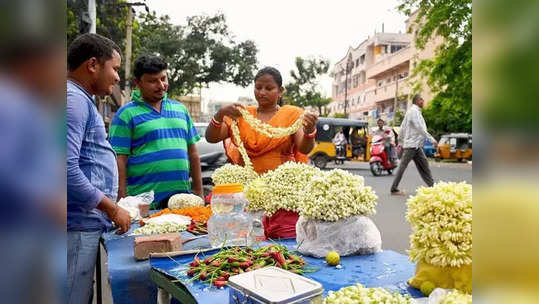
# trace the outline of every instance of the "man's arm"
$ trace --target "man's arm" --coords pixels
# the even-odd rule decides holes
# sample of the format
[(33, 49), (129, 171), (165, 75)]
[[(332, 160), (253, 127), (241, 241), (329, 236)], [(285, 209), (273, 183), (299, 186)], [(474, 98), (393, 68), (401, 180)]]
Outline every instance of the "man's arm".
[[(94, 209), (102, 200), (105, 194), (90, 183), (90, 182), (79, 167), (79, 162), (80, 152), (86, 128), (86, 123), (89, 118), (89, 110), (85, 100), (84, 100), (76, 94), (67, 94), (66, 116), (67, 138), (66, 149), (67, 193), (76, 200), (78, 205), (88, 210)], [(70, 203), (73, 204), (72, 200)]]
[(85, 100), (78, 99), (76, 95), (71, 95), (68, 93), (67, 99), (66, 116), (67, 138), (66, 150), (67, 192), (79, 202), (77, 204), (88, 210), (96, 208), (105, 212), (111, 220), (115, 222), (120, 228), (119, 233), (124, 233), (130, 228), (130, 218), (128, 213), (123, 209), (118, 207), (112, 200), (107, 197), (98, 189), (91, 184), (80, 168), (78, 163), (87, 121), (89, 117), (89, 112)]
[(426, 124), (422, 123), (424, 120), (420, 111), (415, 111), (414, 116), (411, 122), (414, 126), (424, 137), (429, 139), (434, 145), (437, 145), (437, 142), (432, 135), (429, 134), (426, 127)]
[(117, 161), (119, 177), (118, 199), (118, 200), (127, 196), (126, 191), (127, 182), (126, 181), (126, 175), (127, 167), (128, 155), (121, 154), (117, 154)]
[(202, 178), (201, 173), (201, 169), (200, 160), (196, 144), (191, 144), (188, 148), (188, 152), (190, 164), (190, 175), (192, 179), (192, 190), (194, 194), (203, 198)]

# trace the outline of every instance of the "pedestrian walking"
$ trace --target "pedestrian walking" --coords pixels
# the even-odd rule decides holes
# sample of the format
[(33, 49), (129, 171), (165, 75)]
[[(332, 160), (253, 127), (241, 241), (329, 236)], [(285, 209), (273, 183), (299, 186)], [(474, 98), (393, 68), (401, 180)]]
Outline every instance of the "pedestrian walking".
[(428, 138), (433, 144), (436, 147), (438, 143), (428, 132), (421, 110), (424, 105), (424, 99), (418, 94), (414, 95), (412, 100), (413, 104), (407, 112), (401, 125), (401, 129), (399, 137), (403, 148), (403, 153), (399, 167), (391, 188), (391, 195), (404, 195), (405, 193), (399, 190), (398, 186), (402, 178), (402, 176), (410, 161), (413, 160), (423, 180), (429, 187), (433, 185), (433, 179), (426, 156), (422, 148), (425, 138)]

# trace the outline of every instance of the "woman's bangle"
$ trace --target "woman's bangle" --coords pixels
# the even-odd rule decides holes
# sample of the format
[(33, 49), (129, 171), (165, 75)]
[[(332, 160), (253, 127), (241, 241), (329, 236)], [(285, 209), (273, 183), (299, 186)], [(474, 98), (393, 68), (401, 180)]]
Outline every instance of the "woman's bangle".
[(212, 117), (211, 122), (210, 120), (210, 124), (217, 128), (221, 128), (221, 127), (223, 123), (224, 122), (219, 122), (214, 118), (216, 117)]
[(304, 133), (304, 137), (308, 139), (314, 139), (316, 137), (317, 133), (317, 129), (315, 129), (313, 133), (309, 134)]

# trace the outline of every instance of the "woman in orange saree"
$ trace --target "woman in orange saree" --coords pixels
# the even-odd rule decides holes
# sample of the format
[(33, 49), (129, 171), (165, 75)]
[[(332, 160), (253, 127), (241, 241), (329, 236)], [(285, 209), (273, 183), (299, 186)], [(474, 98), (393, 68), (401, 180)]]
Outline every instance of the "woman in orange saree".
[[(303, 126), (294, 134), (280, 138), (270, 138), (256, 131), (243, 118), (238, 108), (244, 108), (256, 118), (274, 127), (290, 127), (303, 113), (303, 109), (294, 106), (286, 105), (282, 107), (278, 105), (284, 90), (282, 86), (282, 78), (278, 70), (270, 67), (266, 67), (259, 71), (255, 77), (255, 84), (254, 93), (259, 107), (250, 106), (246, 107), (240, 104), (234, 104), (221, 108), (214, 116), (206, 132), (206, 141), (215, 143), (223, 141), (228, 160), (233, 164), (244, 165), (243, 160), (239, 152), (237, 144), (233, 139), (231, 128), (231, 123), (233, 119), (237, 121), (241, 139), (253, 164), (254, 170), (260, 175), (279, 166), (287, 161), (308, 162), (307, 154), (313, 149), (316, 132), (317, 114), (304, 113)], [(295, 227), (298, 217), (298, 213), (285, 210), (279, 210), (270, 217), (264, 217), (264, 230), (267, 238), (292, 238), (296, 236)]]

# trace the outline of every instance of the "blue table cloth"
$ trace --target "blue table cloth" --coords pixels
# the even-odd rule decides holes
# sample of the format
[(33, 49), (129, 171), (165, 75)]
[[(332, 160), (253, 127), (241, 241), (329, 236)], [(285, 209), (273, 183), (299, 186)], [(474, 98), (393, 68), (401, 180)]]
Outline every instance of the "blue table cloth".
[[(103, 234), (104, 246), (107, 252), (108, 262), (108, 277), (113, 299), (115, 304), (156, 303), (157, 297), (157, 286), (150, 278), (150, 270), (151, 268), (149, 260), (141, 261), (137, 261), (134, 257), (134, 240), (135, 236), (128, 236), (132, 231), (140, 226), (136, 223), (133, 223), (129, 231), (123, 235), (117, 235), (114, 231)], [(199, 248), (209, 248), (209, 240), (206, 238), (201, 238), (187, 243), (183, 245), (184, 250)], [(187, 232), (182, 232), (182, 237), (184, 240), (195, 236)]]
[[(383, 287), (393, 292), (398, 292), (404, 294), (409, 294), (413, 297), (421, 297), (420, 291), (408, 285), (406, 281), (414, 275), (415, 265), (408, 261), (408, 257), (390, 250), (386, 250), (379, 253), (369, 255), (342, 257), (341, 261), (342, 269), (326, 265), (324, 259), (304, 257), (309, 266), (319, 267), (318, 271), (306, 274), (306, 276), (322, 284), (325, 297), (330, 290), (336, 291), (343, 287), (360, 283), (368, 287)], [(199, 303), (227, 303), (222, 299), (228, 299), (228, 287), (219, 289), (197, 281), (193, 282), (188, 282), (190, 278), (186, 274), (188, 263), (193, 260), (194, 255), (186, 255), (169, 258), (151, 258), (150, 263), (152, 267), (177, 278), (183, 282), (191, 293)], [(277, 241), (292, 250), (296, 248), (296, 243), (295, 239)], [(204, 254), (210, 255), (218, 251), (211, 251)], [(261, 245), (269, 244), (264, 241)]]

